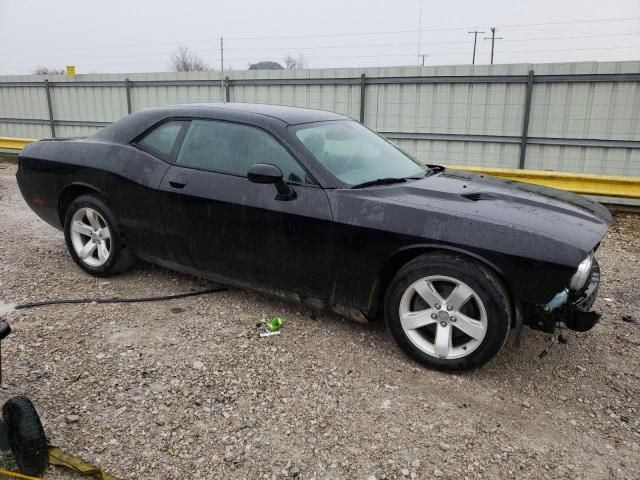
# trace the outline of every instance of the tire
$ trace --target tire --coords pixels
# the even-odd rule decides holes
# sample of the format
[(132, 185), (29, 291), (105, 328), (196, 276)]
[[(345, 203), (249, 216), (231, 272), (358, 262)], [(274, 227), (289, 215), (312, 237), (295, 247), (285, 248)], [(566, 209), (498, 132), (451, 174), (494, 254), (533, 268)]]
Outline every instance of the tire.
[(4, 422), (8, 432), (9, 441), (16, 463), (23, 474), (37, 477), (41, 476), (48, 466), (48, 442), (38, 414), (30, 400), (22, 396), (16, 396), (9, 399), (2, 408)]
[(71, 202), (65, 213), (64, 227), (65, 241), (69, 252), (76, 264), (89, 274), (100, 277), (106, 277), (123, 272), (131, 268), (135, 262), (135, 257), (125, 243), (116, 215), (103, 199), (96, 195), (81, 195)]
[(386, 325), (392, 336), (404, 352), (426, 367), (448, 371), (464, 370), (480, 367), (497, 355), (506, 341), (510, 327), (512, 307), (509, 294), (500, 279), (485, 266), (464, 256), (440, 252), (422, 255), (409, 262), (397, 272), (386, 291), (384, 307)]

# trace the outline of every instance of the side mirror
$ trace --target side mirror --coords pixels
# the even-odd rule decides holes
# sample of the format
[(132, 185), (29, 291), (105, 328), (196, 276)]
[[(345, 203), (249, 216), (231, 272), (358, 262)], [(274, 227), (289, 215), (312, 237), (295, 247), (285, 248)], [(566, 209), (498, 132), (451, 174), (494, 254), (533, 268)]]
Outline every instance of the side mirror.
[(248, 171), (248, 180), (254, 183), (267, 184), (274, 184), (283, 181), (283, 174), (279, 167), (271, 164), (256, 163)]
[(284, 182), (282, 172), (279, 167), (271, 164), (256, 163), (248, 170), (247, 177), (250, 182), (262, 184), (275, 184), (278, 194), (276, 197), (277, 200), (292, 200), (296, 198), (296, 193), (291, 187)]

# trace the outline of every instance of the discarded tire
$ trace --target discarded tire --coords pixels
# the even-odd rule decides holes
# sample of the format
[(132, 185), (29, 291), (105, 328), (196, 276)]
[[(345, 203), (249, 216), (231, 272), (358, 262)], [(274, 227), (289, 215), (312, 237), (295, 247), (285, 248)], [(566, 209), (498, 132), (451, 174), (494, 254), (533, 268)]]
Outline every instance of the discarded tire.
[(32, 476), (41, 476), (48, 465), (48, 445), (44, 430), (36, 410), (30, 400), (22, 396), (16, 396), (9, 399), (2, 408), (3, 420), (7, 428), (10, 446), (17, 464), (22, 473)]

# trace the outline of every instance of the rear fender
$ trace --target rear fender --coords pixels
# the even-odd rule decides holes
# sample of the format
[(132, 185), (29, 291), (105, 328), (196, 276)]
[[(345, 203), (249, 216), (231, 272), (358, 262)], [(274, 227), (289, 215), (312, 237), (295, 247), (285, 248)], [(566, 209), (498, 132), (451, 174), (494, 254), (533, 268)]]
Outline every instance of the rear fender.
[(64, 221), (67, 208), (75, 198), (85, 194), (99, 194), (102, 192), (97, 187), (83, 182), (74, 182), (74, 183), (64, 186), (58, 196), (58, 214), (61, 225), (64, 225)]

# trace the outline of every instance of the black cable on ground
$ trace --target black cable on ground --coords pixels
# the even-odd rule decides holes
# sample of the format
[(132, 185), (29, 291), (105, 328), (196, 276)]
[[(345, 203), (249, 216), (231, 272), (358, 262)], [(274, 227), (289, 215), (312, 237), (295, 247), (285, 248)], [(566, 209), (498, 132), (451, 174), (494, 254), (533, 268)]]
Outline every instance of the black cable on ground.
[(150, 302), (177, 299), (225, 291), (229, 289), (226, 287), (217, 287), (208, 289), (172, 295), (146, 297), (132, 298), (120, 298), (104, 299), (96, 298), (74, 299), (68, 299), (50, 300), (21, 304), (14, 306), (15, 310), (33, 308), (50, 305), (71, 304), (75, 304), (96, 303), (100, 304), (123, 303), (133, 303)]

